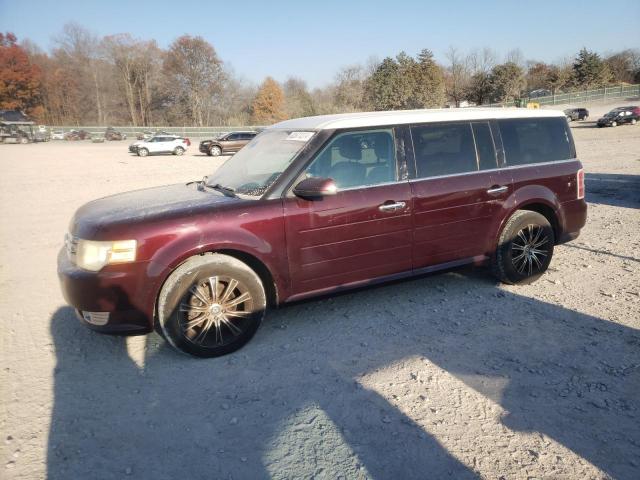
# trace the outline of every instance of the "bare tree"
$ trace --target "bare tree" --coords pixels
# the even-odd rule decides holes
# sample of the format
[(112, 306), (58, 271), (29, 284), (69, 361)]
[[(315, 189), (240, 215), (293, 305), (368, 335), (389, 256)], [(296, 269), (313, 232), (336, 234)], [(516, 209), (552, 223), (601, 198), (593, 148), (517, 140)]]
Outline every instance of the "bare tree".
[(520, 48), (514, 48), (506, 53), (504, 63), (512, 63), (516, 65), (521, 68), (526, 68), (526, 63), (524, 55)]
[(214, 106), (223, 89), (224, 73), (222, 66), (222, 62), (218, 57), (214, 47), (201, 37), (193, 37), (186, 35), (175, 40), (170, 46), (165, 58), (163, 69), (164, 73), (168, 76), (175, 91), (174, 100), (180, 104), (193, 125), (202, 126), (209, 123)]
[(288, 117), (294, 118), (315, 115), (315, 107), (311, 96), (308, 90), (306, 82), (300, 78), (290, 77), (283, 83), (283, 90), (285, 97), (285, 108)]
[(476, 49), (470, 52), (467, 57), (467, 64), (472, 75), (480, 73), (486, 74), (488, 75), (497, 62), (497, 55), (491, 48), (485, 47), (482, 50)]
[(362, 111), (365, 107), (365, 97), (364, 95), (365, 81), (368, 76), (365, 69), (359, 64), (344, 67), (339, 70), (335, 77), (334, 86), (334, 101), (338, 111), (343, 112), (349, 112)]
[(451, 45), (445, 54), (448, 61), (448, 65), (446, 69), (445, 80), (445, 87), (448, 98), (452, 100), (458, 108), (466, 96), (469, 86), (471, 76), (468, 64), (468, 59), (463, 56), (459, 50)]
[(131, 123), (135, 126), (140, 125), (147, 125), (151, 123), (152, 86), (153, 77), (159, 70), (158, 58), (159, 50), (153, 40), (147, 42), (135, 40), (128, 34), (121, 34), (103, 38), (102, 46), (103, 50), (112, 63), (119, 75), (121, 90), (123, 92)]
[(55, 40), (58, 48), (66, 54), (74, 71), (73, 73), (76, 78), (84, 95), (93, 97), (93, 103), (95, 107), (95, 112), (90, 112), (83, 120), (89, 120), (89, 117), (100, 124), (104, 123), (104, 115), (103, 111), (104, 99), (100, 64), (99, 43), (97, 36), (75, 22), (65, 24), (62, 33)]

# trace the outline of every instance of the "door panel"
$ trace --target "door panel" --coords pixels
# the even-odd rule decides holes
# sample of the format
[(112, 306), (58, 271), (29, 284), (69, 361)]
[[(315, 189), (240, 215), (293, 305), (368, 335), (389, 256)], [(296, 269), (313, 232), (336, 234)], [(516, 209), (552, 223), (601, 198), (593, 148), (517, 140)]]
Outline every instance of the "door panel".
[[(310, 201), (294, 197), (285, 199), (284, 205), (286, 235), (292, 285), (294, 294), (334, 287), (353, 282), (363, 281), (411, 269), (411, 233), (410, 188), (407, 181), (338, 192), (335, 196), (326, 197), (320, 200)], [(405, 207), (392, 212), (379, 210), (379, 206), (391, 202), (405, 202)]]
[(436, 124), (417, 126), (411, 128), (416, 164), (416, 177), (422, 177), (410, 181), (413, 197), (414, 232), (413, 251), (413, 265), (415, 269), (488, 254), (494, 249), (495, 232), (499, 226), (505, 201), (513, 190), (510, 172), (498, 169), (498, 151), (488, 122), (455, 122), (448, 124)]
[[(410, 182), (414, 197), (414, 269), (461, 259), (491, 253), (496, 232), (499, 225), (505, 200), (513, 190), (510, 173), (503, 170), (491, 171), (420, 180)], [(493, 195), (488, 193), (491, 187), (506, 186), (508, 190)]]

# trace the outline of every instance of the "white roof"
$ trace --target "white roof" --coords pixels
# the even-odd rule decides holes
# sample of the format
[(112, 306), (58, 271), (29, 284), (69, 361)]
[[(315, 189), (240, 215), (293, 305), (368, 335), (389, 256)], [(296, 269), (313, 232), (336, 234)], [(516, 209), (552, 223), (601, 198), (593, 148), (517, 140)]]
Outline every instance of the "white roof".
[(565, 117), (563, 111), (540, 109), (512, 108), (448, 108), (446, 109), (432, 109), (366, 112), (338, 114), (306, 117), (288, 120), (271, 125), (270, 129), (312, 130), (372, 127), (390, 125), (436, 122), (443, 122), (488, 119), (523, 118), (540, 117)]

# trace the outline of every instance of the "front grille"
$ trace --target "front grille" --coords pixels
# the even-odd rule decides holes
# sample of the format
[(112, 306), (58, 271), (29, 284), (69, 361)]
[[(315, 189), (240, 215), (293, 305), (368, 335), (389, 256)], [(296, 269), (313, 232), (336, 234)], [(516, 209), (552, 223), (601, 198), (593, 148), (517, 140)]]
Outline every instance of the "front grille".
[(78, 244), (79, 238), (67, 233), (65, 236), (65, 247), (69, 258), (75, 258), (77, 251)]

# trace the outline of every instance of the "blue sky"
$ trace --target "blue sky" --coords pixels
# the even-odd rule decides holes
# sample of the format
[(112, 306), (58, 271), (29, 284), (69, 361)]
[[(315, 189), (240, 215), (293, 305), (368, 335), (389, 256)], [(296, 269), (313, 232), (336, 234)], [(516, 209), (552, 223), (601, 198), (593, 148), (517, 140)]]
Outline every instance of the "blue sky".
[(445, 0), (436, 2), (399, 0), (375, 1), (322, 0), (314, 1), (183, 1), (57, 0), (0, 0), (0, 31), (12, 31), (21, 39), (29, 38), (47, 51), (53, 44), (52, 39), (68, 21), (74, 21), (100, 35), (128, 32), (141, 39), (155, 39), (163, 48), (181, 34), (200, 35), (213, 44), (221, 58), (246, 80), (259, 83), (267, 74), (281, 81), (292, 75), (302, 78), (312, 87), (326, 85), (341, 66), (365, 62), (371, 56), (382, 58), (395, 55), (402, 50), (413, 55), (423, 48), (431, 49), (438, 60), (444, 61), (444, 53), (450, 45), (466, 50), (488, 46), (503, 54), (519, 46), (525, 57), (551, 61), (573, 55), (583, 46), (602, 52), (640, 46), (640, 0), (592, 1), (523, 1), (489, 0), (479, 1)]

